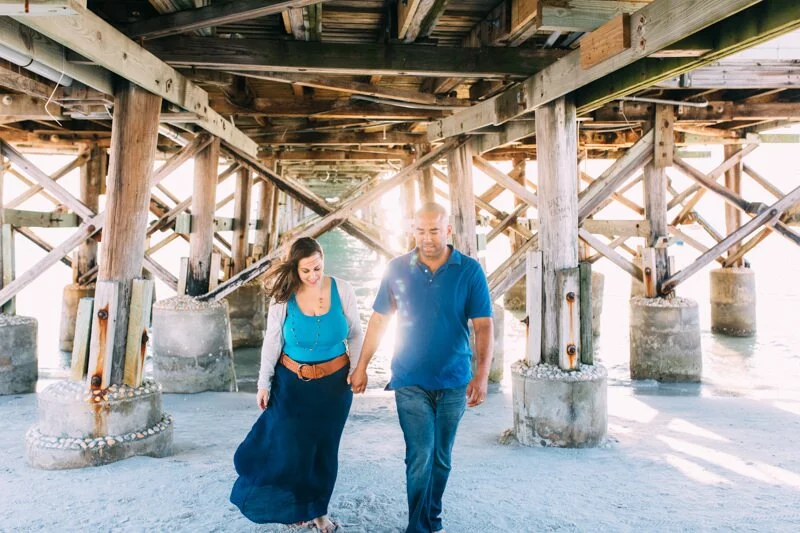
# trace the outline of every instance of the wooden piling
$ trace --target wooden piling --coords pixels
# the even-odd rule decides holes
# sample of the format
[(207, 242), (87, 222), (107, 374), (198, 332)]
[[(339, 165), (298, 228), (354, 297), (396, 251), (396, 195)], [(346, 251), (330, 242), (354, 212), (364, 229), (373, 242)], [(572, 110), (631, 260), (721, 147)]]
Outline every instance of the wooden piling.
[(186, 285), (187, 295), (196, 296), (207, 293), (209, 286), (211, 255), (213, 251), (213, 232), (215, 201), (220, 143), (218, 139), (214, 139), (211, 144), (195, 156), (192, 206), (192, 219), (190, 239), (189, 271)]
[(469, 256), (478, 259), (476, 231), (475, 202), (473, 190), (472, 165), (473, 160), (469, 143), (465, 143), (460, 146), (448, 152), (447, 156), (452, 220), (453, 218), (453, 243), (456, 249)]
[(250, 201), (252, 185), (252, 176), (251, 171), (247, 168), (241, 168), (238, 172), (236, 180), (234, 199), (233, 232), (231, 255), (231, 259), (233, 264), (233, 274), (235, 275), (246, 267), (246, 259), (248, 254)]

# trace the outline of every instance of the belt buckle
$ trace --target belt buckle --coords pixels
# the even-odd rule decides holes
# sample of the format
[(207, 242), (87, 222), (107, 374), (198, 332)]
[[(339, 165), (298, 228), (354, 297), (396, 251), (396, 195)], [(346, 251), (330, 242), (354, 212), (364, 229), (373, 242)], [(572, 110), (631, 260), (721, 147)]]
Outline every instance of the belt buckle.
[(302, 368), (305, 367), (313, 367), (313, 365), (305, 364), (306, 363), (302, 363), (298, 365), (297, 374), (298, 376), (301, 381), (307, 382), (312, 381), (313, 377), (309, 378), (305, 377), (302, 372)]

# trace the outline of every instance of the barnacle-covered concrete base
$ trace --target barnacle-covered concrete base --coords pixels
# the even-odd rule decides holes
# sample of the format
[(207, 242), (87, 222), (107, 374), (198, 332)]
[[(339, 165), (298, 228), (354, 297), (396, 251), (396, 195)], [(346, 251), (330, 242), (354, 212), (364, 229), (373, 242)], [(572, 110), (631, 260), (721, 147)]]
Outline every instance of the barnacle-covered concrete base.
[(160, 384), (145, 380), (141, 386), (114, 385), (104, 390), (91, 390), (84, 381), (61, 381), (50, 386), (39, 394), (39, 421), (26, 432), (26, 452), (28, 464), (43, 469), (68, 469), (103, 465), (134, 456), (164, 457), (172, 454), (173, 426), (171, 416), (162, 412)]

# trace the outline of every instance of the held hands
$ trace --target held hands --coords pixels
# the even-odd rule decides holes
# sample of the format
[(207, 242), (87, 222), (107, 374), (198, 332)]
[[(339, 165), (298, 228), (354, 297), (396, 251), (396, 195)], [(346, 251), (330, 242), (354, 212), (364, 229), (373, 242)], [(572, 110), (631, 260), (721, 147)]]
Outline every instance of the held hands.
[(359, 368), (358, 366), (352, 375), (348, 376), (347, 380), (351, 387), (354, 394), (359, 394), (364, 392), (366, 388), (368, 383), (368, 379), (366, 371), (367, 370)]
[(467, 405), (470, 407), (474, 407), (482, 403), (486, 396), (488, 388), (488, 377), (482, 377), (477, 375), (472, 378), (468, 385), (466, 393), (467, 399)]
[(266, 389), (259, 389), (257, 393), (257, 403), (260, 410), (265, 410), (268, 404), (270, 391)]

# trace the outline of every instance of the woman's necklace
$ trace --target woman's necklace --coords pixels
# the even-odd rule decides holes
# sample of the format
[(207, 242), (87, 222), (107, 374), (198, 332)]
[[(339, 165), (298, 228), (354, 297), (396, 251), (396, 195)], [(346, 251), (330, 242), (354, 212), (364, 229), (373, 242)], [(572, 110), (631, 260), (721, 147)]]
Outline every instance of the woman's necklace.
[[(312, 351), (318, 344), (320, 333), (320, 325), (324, 302), (323, 290), (321, 288), (318, 300), (318, 308), (315, 317), (316, 327), (316, 331), (313, 345), (307, 350)], [(290, 325), (290, 329), (294, 338), (295, 343), (298, 347), (300, 346), (295, 328), (295, 321), (293, 316)], [(295, 293), (295, 302), (298, 312), (303, 312), (301, 310)]]

